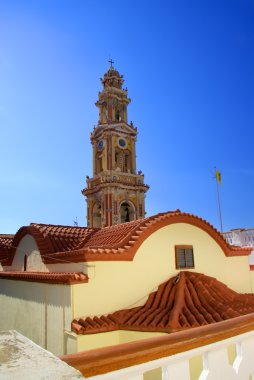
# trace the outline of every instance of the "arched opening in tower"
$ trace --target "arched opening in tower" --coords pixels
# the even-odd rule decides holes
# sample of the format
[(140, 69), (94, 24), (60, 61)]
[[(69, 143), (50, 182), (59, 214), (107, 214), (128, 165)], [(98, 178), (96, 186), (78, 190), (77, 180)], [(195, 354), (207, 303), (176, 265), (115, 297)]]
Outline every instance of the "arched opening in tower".
[(123, 172), (131, 173), (131, 156), (129, 151), (127, 150), (124, 151), (120, 150), (117, 149), (115, 153), (115, 167)]
[(124, 223), (135, 220), (135, 209), (132, 203), (124, 201), (121, 205), (120, 207), (120, 211), (121, 223)]

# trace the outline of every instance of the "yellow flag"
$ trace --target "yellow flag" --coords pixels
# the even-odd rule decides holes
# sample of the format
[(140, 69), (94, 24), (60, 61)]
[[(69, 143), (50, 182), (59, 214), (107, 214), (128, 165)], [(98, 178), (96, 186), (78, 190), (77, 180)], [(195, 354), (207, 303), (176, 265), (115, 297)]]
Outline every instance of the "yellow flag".
[(217, 182), (221, 185), (221, 174), (219, 170), (216, 170), (215, 174)]

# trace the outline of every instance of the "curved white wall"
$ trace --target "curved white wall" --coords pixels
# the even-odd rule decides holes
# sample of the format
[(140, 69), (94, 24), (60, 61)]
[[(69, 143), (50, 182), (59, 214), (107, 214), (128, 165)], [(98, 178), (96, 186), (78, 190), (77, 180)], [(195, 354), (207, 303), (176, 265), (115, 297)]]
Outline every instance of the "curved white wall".
[(48, 269), (42, 261), (39, 249), (34, 238), (30, 235), (25, 235), (20, 241), (17, 247), (15, 256), (14, 257), (12, 265), (9, 270), (22, 271), (24, 270), (24, 258), (27, 254), (27, 271), (49, 272)]

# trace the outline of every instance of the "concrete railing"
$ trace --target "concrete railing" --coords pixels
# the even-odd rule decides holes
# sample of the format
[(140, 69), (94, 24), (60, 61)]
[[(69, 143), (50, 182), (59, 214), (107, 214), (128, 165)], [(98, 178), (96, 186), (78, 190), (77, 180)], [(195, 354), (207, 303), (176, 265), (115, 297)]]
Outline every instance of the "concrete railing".
[[(85, 378), (92, 380), (143, 380), (145, 374), (151, 370), (160, 369), (159, 378), (163, 380), (254, 380), (254, 362), (253, 358), (254, 348), (254, 313), (245, 316), (239, 317), (205, 326), (174, 333), (165, 336), (138, 341), (64, 356), (61, 359), (81, 371)], [(191, 373), (191, 360), (197, 357), (201, 358), (201, 367), (198, 374)], [(235, 348), (234, 357), (229, 360), (229, 350)]]
[(254, 247), (254, 229), (235, 229), (237, 230), (232, 230), (228, 232), (224, 232), (223, 235), (225, 239), (230, 245), (234, 245), (244, 247)]

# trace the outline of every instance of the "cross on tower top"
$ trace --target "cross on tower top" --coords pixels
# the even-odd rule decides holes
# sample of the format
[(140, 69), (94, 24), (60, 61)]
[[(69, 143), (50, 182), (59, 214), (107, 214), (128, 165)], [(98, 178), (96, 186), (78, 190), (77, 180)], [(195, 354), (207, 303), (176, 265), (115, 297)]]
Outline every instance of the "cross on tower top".
[(111, 67), (113, 67), (113, 65), (114, 61), (111, 59), (107, 61), (110, 63)]

